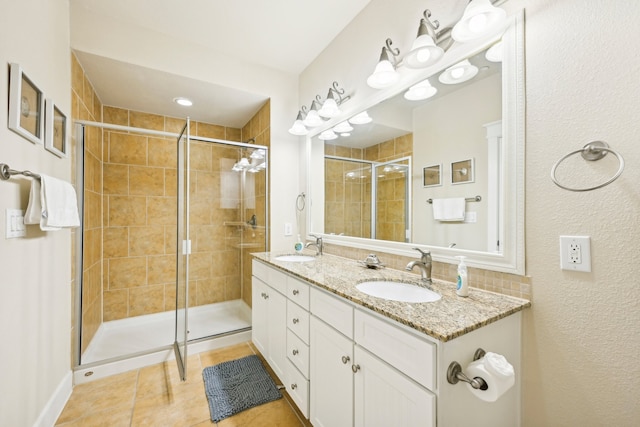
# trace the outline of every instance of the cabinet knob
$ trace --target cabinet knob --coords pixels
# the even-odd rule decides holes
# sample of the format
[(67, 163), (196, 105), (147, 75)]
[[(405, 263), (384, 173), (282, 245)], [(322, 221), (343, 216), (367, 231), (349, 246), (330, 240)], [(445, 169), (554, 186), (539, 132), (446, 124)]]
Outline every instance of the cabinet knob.
[(294, 318), (292, 321), (294, 325), (295, 324), (299, 323), (299, 319), (298, 318)]
[(300, 352), (296, 349), (292, 349), (294, 350), (292, 352), (293, 356), (295, 356)]
[(347, 364), (350, 360), (350, 357), (348, 356), (342, 356), (342, 360), (343, 364)]
[(297, 295), (299, 294), (299, 290), (295, 289), (292, 291), (293, 295)]
[(295, 390), (297, 388), (297, 384), (293, 383), (295, 384), (291, 384), (290, 388), (293, 390)]
[(353, 373), (357, 373), (360, 369), (360, 365), (352, 365), (352, 369)]

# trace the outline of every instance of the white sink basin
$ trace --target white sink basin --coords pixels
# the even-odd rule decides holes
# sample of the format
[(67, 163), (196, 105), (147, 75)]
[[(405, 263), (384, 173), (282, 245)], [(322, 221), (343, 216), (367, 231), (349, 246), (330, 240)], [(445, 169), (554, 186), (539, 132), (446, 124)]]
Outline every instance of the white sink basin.
[(277, 256), (276, 255), (275, 260), (279, 261), (292, 262), (307, 262), (312, 261), (316, 258), (315, 257), (306, 255), (300, 255), (294, 254), (292, 255), (285, 255)]
[(428, 289), (414, 285), (405, 283), (390, 281), (370, 281), (357, 284), (356, 288), (362, 292), (372, 296), (389, 300), (414, 303), (433, 302), (441, 299), (441, 295)]

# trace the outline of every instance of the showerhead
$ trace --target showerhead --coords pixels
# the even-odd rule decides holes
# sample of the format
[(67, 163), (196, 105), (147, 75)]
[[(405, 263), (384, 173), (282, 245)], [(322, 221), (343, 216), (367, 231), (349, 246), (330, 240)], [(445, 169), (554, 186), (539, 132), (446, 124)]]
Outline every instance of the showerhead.
[(244, 142), (248, 144), (249, 143), (256, 143), (256, 142), (255, 138), (251, 138), (246, 141)]

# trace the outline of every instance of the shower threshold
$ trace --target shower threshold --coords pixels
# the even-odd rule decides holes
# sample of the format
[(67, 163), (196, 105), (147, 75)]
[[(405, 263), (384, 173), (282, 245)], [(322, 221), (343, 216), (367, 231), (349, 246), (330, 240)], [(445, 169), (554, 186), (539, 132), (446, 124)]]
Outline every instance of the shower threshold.
[[(81, 363), (76, 372), (88, 366), (90, 371), (102, 362), (122, 364), (130, 358), (148, 359), (153, 361), (142, 365), (155, 363), (173, 358), (171, 348), (175, 338), (175, 311), (165, 312), (106, 322), (101, 325), (92, 341), (82, 356)], [(188, 345), (191, 354), (211, 349), (211, 343), (207, 344), (207, 337), (223, 336), (219, 339), (229, 342), (235, 339), (229, 333), (235, 331), (244, 331), (246, 336), (237, 339), (250, 341), (251, 309), (241, 300), (230, 301), (188, 308), (189, 341), (196, 343)], [(157, 360), (160, 353), (162, 360)]]

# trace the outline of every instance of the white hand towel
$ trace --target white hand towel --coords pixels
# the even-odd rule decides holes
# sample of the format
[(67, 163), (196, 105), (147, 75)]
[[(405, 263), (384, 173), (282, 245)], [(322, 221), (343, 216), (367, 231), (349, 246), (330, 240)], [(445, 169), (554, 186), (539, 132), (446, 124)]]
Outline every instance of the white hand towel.
[(24, 224), (39, 224), (43, 231), (54, 231), (61, 229), (58, 227), (48, 227), (45, 222), (42, 216), (42, 201), (41, 203), (42, 194), (40, 181), (32, 178), (28, 205), (25, 213)]
[(438, 221), (463, 221), (465, 214), (465, 206), (466, 202), (464, 198), (448, 198), (444, 199), (433, 199), (432, 203), (434, 219)]
[(71, 184), (63, 180), (44, 175), (41, 175), (41, 194), (42, 214), (41, 229), (44, 221), (44, 227), (78, 227), (80, 224), (77, 205), (77, 199), (75, 190)]

